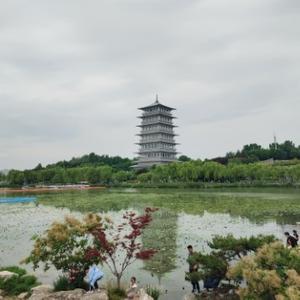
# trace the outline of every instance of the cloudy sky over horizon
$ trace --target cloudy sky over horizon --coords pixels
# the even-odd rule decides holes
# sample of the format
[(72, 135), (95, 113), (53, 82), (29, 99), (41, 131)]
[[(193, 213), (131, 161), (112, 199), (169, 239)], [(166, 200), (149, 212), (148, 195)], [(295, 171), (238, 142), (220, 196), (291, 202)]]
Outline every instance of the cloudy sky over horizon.
[(100, 154), (118, 155), (131, 157), (135, 156), (138, 129), (137, 108), (154, 102), (157, 92), (162, 103), (176, 108), (179, 151), (194, 158), (210, 158), (238, 149), (243, 145), (254, 142), (267, 146), (276, 134), (279, 142), (289, 139), (300, 145), (300, 103), (299, 99), (300, 91), (300, 0), (183, 0), (120, 0), (98, 1), (59, 0), (0, 1), (0, 169), (13, 168), (32, 168), (40, 162), (45, 164), (93, 152)]

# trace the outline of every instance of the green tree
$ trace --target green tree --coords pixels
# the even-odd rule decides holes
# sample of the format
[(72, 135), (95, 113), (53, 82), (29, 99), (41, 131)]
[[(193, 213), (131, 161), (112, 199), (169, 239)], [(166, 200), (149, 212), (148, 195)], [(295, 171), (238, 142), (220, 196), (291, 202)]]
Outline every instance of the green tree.
[(88, 168), (87, 173), (87, 179), (90, 184), (96, 184), (101, 182), (101, 174), (99, 168)]
[(190, 161), (191, 159), (191, 158), (185, 155), (180, 155), (182, 156), (179, 156), (178, 160), (184, 162)]
[(63, 184), (67, 183), (67, 179), (66, 177), (65, 170), (62, 168), (57, 168), (55, 171), (55, 173), (53, 177), (52, 178), (51, 183), (56, 184)]
[[(266, 243), (275, 242), (275, 236), (264, 236), (260, 235), (256, 237), (252, 236), (249, 238), (236, 238), (230, 234), (224, 237), (219, 235), (214, 237), (212, 242), (207, 243), (212, 250), (210, 254), (195, 253), (188, 258), (188, 262), (193, 265), (199, 265), (201, 269), (197, 272), (193, 272), (192, 274), (188, 274), (188, 279), (204, 280), (204, 283), (211, 278), (217, 279), (219, 281), (222, 279), (226, 279), (227, 270), (230, 265), (244, 256), (250, 253), (254, 253), (255, 251)], [(193, 275), (193, 278), (189, 277)]]
[(22, 186), (24, 183), (24, 172), (15, 170), (10, 170), (7, 176), (8, 183), (13, 186)]
[(100, 177), (100, 179), (101, 183), (108, 184), (112, 181), (112, 177), (113, 171), (112, 167), (105, 165), (107, 166), (103, 166), (99, 167)]
[(66, 217), (64, 223), (55, 222), (45, 233), (44, 235), (35, 237), (34, 248), (29, 255), (24, 261), (24, 263), (32, 263), (34, 269), (38, 268), (42, 263), (45, 271), (47, 271), (52, 264), (57, 270), (61, 270), (68, 277), (69, 281), (73, 283), (74, 288), (83, 286), (83, 279), (85, 276), (85, 269), (89, 267), (92, 263), (98, 263), (102, 260), (100, 256), (88, 259), (86, 256), (86, 252), (89, 248), (94, 246), (94, 241), (90, 239), (89, 232), (101, 226), (106, 226), (104, 220), (96, 214), (87, 214), (82, 222), (70, 216)]

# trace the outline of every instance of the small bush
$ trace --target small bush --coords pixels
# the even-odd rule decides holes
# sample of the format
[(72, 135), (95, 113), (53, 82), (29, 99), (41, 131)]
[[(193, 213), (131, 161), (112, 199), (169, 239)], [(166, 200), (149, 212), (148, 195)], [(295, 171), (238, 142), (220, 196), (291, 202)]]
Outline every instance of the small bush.
[(30, 292), (32, 288), (38, 285), (37, 279), (35, 276), (31, 275), (24, 275), (22, 276), (14, 276), (6, 280), (2, 279), (0, 279), (0, 289), (2, 289), (6, 295), (13, 296), (17, 295), (24, 292)]
[(157, 287), (147, 286), (146, 289), (146, 293), (150, 296), (155, 300), (159, 300), (158, 299), (161, 294), (161, 293), (160, 289), (156, 288)]
[(4, 294), (10, 296), (14, 296), (24, 292), (30, 292), (32, 287), (33, 288), (39, 284), (36, 277), (32, 275), (26, 275), (26, 270), (23, 269), (16, 266), (7, 266), (9, 267), (4, 267), (0, 269), (0, 271), (7, 271), (12, 272), (18, 274), (10, 278), (5, 280), (4, 279), (0, 279), (0, 289), (4, 291)]
[(26, 270), (21, 268), (17, 266), (10, 266), (6, 267), (0, 268), (0, 272), (3, 271), (7, 271), (15, 273), (19, 275), (20, 276), (22, 276), (26, 274)]
[(299, 249), (294, 248), (290, 249), (286, 248), (282, 242), (277, 241), (270, 244), (267, 244), (258, 249), (254, 255), (245, 256), (236, 264), (230, 267), (227, 275), (229, 279), (239, 280), (243, 279), (246, 284), (245, 286), (239, 286), (238, 293), (241, 299), (300, 299), (300, 254)]
[(115, 287), (113, 288), (114, 287), (109, 287), (108, 292), (108, 296), (109, 300), (123, 300), (127, 295), (126, 296), (126, 291), (124, 289)]
[(62, 275), (58, 277), (58, 279), (53, 282), (54, 290), (55, 291), (64, 291), (71, 290), (71, 288), (70, 283), (68, 279), (65, 275)]
[(83, 280), (84, 279), (78, 278), (80, 279), (73, 282), (70, 282), (70, 281), (66, 275), (61, 275), (53, 282), (54, 290), (57, 291), (65, 291), (72, 290), (78, 288), (85, 289), (83, 290), (88, 290), (89, 288), (89, 287), (88, 283)]

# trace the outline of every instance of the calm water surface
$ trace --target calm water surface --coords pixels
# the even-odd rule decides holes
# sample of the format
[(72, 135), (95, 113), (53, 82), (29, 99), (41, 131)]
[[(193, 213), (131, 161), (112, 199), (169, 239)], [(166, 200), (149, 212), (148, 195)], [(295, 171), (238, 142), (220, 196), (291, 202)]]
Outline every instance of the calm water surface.
[[(75, 192), (44, 194), (38, 195), (39, 203), (38, 207), (34, 203), (24, 204), (1, 204), (0, 222), (1, 226), (0, 237), (0, 265), (18, 265), (20, 261), (30, 253), (33, 243), (31, 239), (33, 235), (43, 233), (53, 221), (62, 221), (65, 215), (71, 214), (80, 217), (87, 211), (94, 211), (109, 214), (116, 223), (120, 220), (126, 209), (141, 211), (144, 207), (149, 205), (161, 208), (155, 215), (151, 226), (145, 233), (142, 240), (145, 246), (160, 249), (159, 253), (150, 261), (144, 262), (137, 262), (128, 269), (123, 281), (128, 281), (131, 276), (136, 276), (141, 286), (148, 284), (159, 286), (163, 292), (161, 299), (182, 299), (183, 295), (191, 290), (190, 284), (183, 279), (188, 268), (186, 246), (192, 244), (196, 250), (208, 253), (210, 250), (207, 244), (216, 234), (225, 235), (232, 233), (236, 236), (248, 236), (262, 234), (273, 234), (282, 240), (284, 231), (294, 229), (300, 230), (300, 226), (296, 225), (297, 220), (300, 221), (300, 195), (298, 190), (280, 189), (282, 190), (250, 189), (246, 190), (176, 191), (151, 191), (144, 192), (132, 190), (116, 190), (105, 192)], [(52, 283), (57, 276), (57, 270), (43, 271), (39, 269), (34, 272), (43, 283)], [(107, 280), (111, 279), (109, 272), (105, 270)], [(25, 266), (29, 271), (33, 272), (30, 266)]]

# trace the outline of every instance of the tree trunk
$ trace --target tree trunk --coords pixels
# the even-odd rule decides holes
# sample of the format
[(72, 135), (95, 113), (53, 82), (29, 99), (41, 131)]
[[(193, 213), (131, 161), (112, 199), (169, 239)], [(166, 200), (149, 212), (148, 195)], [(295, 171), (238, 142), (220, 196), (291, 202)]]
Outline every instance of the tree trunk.
[(121, 286), (121, 278), (118, 274), (117, 276), (117, 286), (120, 290)]

